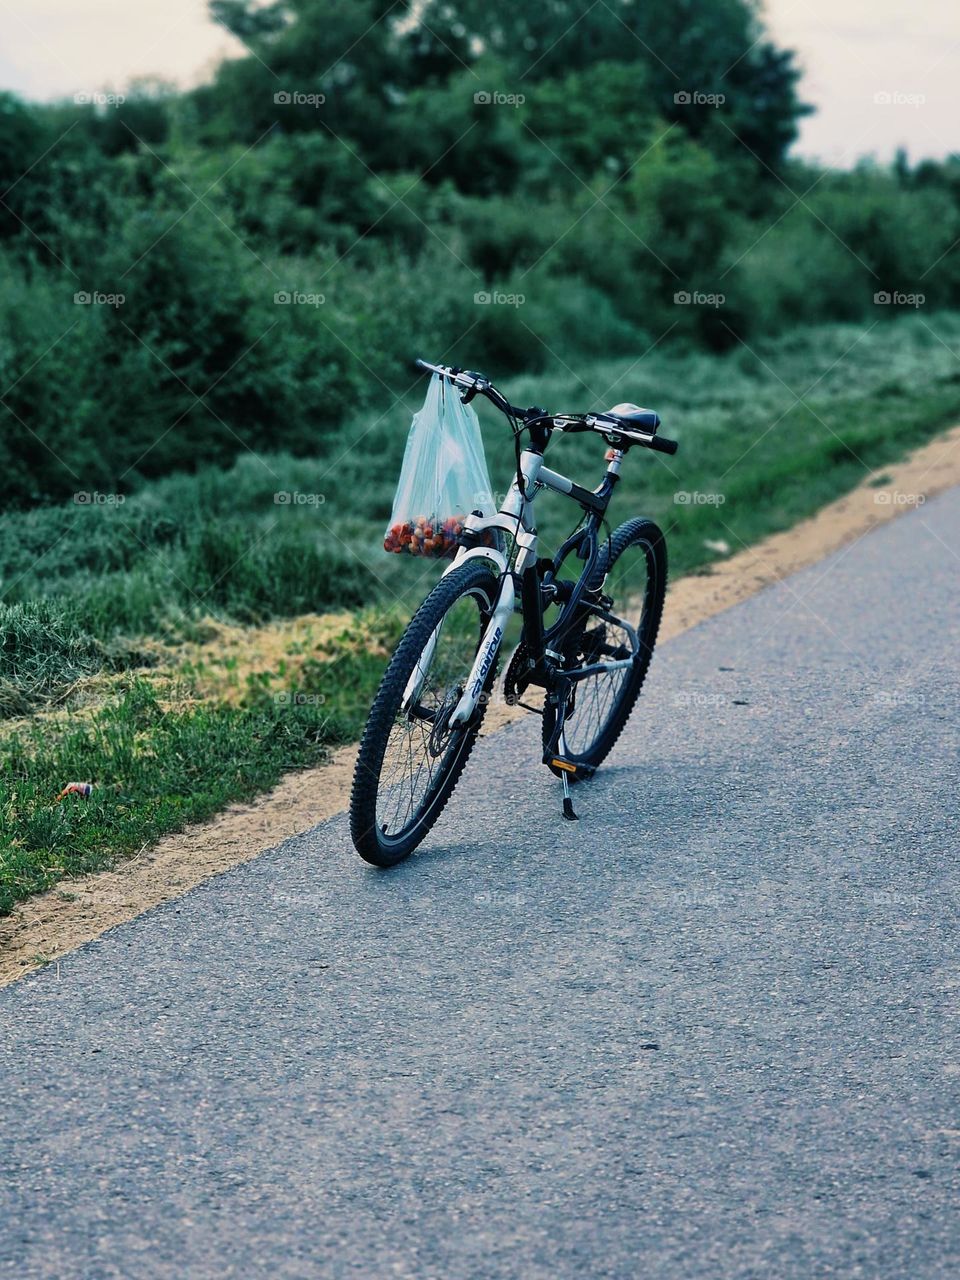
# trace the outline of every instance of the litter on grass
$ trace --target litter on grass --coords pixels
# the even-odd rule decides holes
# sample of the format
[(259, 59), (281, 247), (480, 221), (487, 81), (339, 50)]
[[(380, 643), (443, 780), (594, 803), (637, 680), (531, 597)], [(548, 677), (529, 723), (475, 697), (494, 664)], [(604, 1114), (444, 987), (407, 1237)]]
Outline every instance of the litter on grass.
[(93, 789), (93, 784), (89, 782), (67, 782), (57, 797), (58, 802), (66, 796), (70, 794), (77, 794), (85, 798), (89, 798)]

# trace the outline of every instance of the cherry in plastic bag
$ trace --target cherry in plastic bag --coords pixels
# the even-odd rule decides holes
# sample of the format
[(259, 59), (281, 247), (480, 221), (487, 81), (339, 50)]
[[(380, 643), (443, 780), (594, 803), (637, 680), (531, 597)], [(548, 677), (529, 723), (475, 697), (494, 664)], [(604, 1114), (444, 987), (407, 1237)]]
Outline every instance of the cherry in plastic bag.
[(414, 418), (409, 433), (390, 520), (384, 536), (385, 551), (440, 558), (454, 555), (466, 515), (475, 510), (487, 515), (492, 513), (493, 502), (477, 413), (463, 404), (457, 389), (435, 373), (431, 380), (424, 403)]

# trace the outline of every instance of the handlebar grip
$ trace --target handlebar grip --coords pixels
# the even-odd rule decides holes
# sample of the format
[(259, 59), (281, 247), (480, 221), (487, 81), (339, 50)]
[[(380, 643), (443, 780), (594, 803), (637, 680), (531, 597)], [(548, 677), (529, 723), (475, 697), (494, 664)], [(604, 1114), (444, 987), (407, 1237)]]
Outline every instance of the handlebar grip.
[(649, 446), (652, 449), (670, 455), (676, 454), (679, 446), (677, 441), (671, 440), (663, 437), (655, 436), (651, 440)]

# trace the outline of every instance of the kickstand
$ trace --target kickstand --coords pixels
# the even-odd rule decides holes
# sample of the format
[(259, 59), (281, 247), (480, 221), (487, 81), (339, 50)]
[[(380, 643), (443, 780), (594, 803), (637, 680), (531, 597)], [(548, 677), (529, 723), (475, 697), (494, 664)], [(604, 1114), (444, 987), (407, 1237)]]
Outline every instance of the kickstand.
[[(565, 820), (579, 820), (572, 803), (568, 778), (566, 771), (561, 771), (561, 780), (563, 796), (562, 805), (562, 813)], [(561, 730), (558, 741), (558, 747), (561, 757), (566, 757), (566, 747), (564, 735)]]
[(564, 818), (568, 820), (578, 820), (578, 816), (573, 807), (572, 801), (569, 794), (569, 785), (565, 773), (561, 779), (563, 791), (562, 812)]

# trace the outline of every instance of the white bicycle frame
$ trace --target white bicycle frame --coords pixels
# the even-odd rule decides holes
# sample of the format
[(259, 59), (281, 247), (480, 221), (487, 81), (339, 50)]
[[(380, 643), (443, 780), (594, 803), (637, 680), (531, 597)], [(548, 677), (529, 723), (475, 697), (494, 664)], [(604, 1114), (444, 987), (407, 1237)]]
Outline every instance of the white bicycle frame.
[[(466, 531), (502, 530), (515, 540), (516, 550), (512, 570), (506, 555), (492, 547), (461, 548), (445, 571), (444, 577), (470, 559), (479, 558), (493, 561), (499, 572), (499, 587), (493, 610), (479, 647), (463, 693), (449, 720), (450, 726), (466, 724), (475, 712), (487, 677), (497, 658), (509, 620), (516, 607), (515, 575), (520, 575), (536, 560), (538, 542), (533, 510), (536, 493), (544, 487), (568, 496), (576, 487), (573, 481), (545, 466), (542, 453), (525, 449), (520, 456), (520, 470), (524, 482), (522, 491), (515, 476), (502, 508), (492, 517), (468, 515), (463, 524)], [(403, 703), (405, 709), (417, 699), (432, 661), (442, 626), (442, 621), (427, 642), (405, 689)], [(632, 665), (633, 657), (603, 664), (604, 668), (611, 670)], [(618, 450), (607, 468), (615, 475), (619, 472), (622, 455)], [(634, 632), (628, 624), (624, 624), (628, 632)]]

